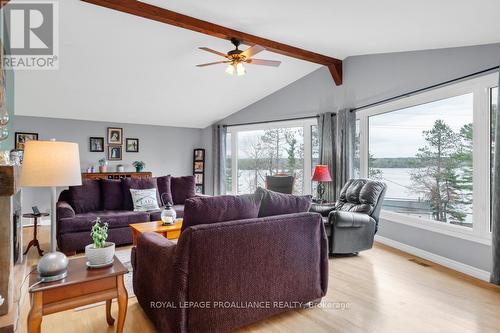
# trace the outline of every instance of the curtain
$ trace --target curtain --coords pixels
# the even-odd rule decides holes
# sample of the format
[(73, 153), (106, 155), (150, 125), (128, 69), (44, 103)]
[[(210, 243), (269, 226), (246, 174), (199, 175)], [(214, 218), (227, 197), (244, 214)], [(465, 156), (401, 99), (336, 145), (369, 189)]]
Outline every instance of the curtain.
[(320, 141), (320, 163), (328, 165), (333, 181), (325, 184), (325, 190), (324, 199), (328, 201), (335, 201), (342, 187), (351, 177), (352, 162), (354, 149), (355, 113), (347, 109), (339, 111), (336, 115), (329, 113), (320, 114), (318, 121), (318, 125)]
[(351, 178), (353, 162), (354, 146), (355, 124), (356, 119), (355, 112), (351, 112), (350, 109), (343, 109), (336, 113), (336, 140), (335, 169), (334, 173), (335, 181), (335, 193), (339, 193), (347, 181)]
[[(500, 110), (497, 108), (496, 114), (495, 139), (494, 162), (494, 178), (492, 192), (492, 244), (493, 263), (490, 281), (495, 284), (500, 285)], [(500, 107), (500, 94), (498, 94), (499, 100), (498, 104)], [(499, 75), (499, 82), (500, 80), (500, 73)], [(500, 81), (499, 86), (500, 88)]]
[(335, 153), (336, 155), (334, 140), (335, 136), (336, 122), (335, 116), (331, 113), (324, 113), (319, 116), (318, 121), (318, 126), (320, 142), (320, 163), (328, 166), (329, 171), (332, 175), (333, 181), (325, 183), (325, 192), (323, 198), (327, 201), (335, 201), (336, 197), (335, 186)]
[(226, 193), (225, 184), (225, 167), (226, 153), (226, 138), (227, 130), (225, 126), (218, 124), (212, 126), (213, 133), (212, 134), (212, 138), (213, 174), (213, 183), (214, 195), (222, 195)]

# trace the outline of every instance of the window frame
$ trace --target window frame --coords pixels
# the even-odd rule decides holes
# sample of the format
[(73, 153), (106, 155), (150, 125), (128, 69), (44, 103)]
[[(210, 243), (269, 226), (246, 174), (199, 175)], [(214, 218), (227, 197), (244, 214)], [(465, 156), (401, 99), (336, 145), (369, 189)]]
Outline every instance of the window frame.
[(231, 160), (232, 176), (231, 183), (233, 191), (227, 194), (237, 194), (238, 188), (238, 132), (261, 130), (277, 128), (283, 128), (302, 127), (304, 135), (304, 153), (303, 194), (311, 194), (312, 188), (312, 183), (307, 180), (312, 178), (312, 165), (311, 126), (318, 125), (318, 120), (316, 117), (312, 117), (298, 120), (280, 121), (273, 121), (264, 123), (244, 125), (232, 126), (227, 127), (227, 133), (231, 133)]
[[(368, 177), (369, 159), (369, 117), (383, 114), (440, 100), (471, 93), (473, 94), (473, 223), (472, 228), (435, 221), (382, 210), (381, 218), (389, 221), (444, 234), (488, 245), (491, 244), (490, 217), (490, 104), (490, 89), (498, 85), (498, 73), (494, 73), (445, 86), (361, 110), (356, 112), (356, 120), (360, 120), (360, 177)], [(480, 130), (485, 128), (489, 130)]]

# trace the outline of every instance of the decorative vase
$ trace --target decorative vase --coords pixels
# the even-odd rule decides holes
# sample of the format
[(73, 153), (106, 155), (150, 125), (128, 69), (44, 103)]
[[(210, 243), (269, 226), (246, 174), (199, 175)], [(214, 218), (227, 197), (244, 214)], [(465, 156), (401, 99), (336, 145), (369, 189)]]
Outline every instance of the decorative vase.
[(117, 165), (117, 172), (124, 172), (125, 170), (124, 166), (120, 164), (121, 165)]
[(164, 225), (172, 224), (175, 222), (176, 218), (176, 212), (169, 203), (166, 203), (166, 205), (164, 209), (162, 210), (161, 215), (161, 219)]
[(111, 263), (113, 259), (115, 251), (115, 243), (111, 242), (105, 242), (104, 247), (100, 248), (95, 248), (93, 243), (86, 246), (85, 249), (85, 255), (90, 265), (93, 266), (103, 265)]
[(142, 172), (143, 168), (142, 166), (140, 167), (136, 166), (138, 167), (134, 167), (136, 168), (136, 172)]
[(99, 172), (101, 173), (105, 173), (107, 170), (107, 166), (105, 165), (100, 165), (99, 168)]

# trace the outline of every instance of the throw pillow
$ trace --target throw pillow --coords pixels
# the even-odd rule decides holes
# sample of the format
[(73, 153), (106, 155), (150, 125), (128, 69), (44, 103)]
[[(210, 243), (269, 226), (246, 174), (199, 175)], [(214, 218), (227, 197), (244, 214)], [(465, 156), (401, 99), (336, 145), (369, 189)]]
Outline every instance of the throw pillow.
[(130, 189), (130, 191), (133, 203), (134, 211), (148, 211), (152, 210), (159, 209), (157, 198), (157, 188), (152, 188), (150, 189)]
[(171, 192), (174, 205), (175, 204), (184, 204), (186, 200), (190, 198), (195, 197), (195, 176), (185, 176), (183, 177), (171, 177)]
[(255, 193), (258, 193), (262, 195), (262, 201), (259, 212), (259, 217), (305, 212), (309, 211), (311, 205), (312, 197), (311, 195), (299, 196), (275, 192), (259, 187), (258, 187)]
[(123, 210), (123, 194), (120, 180), (102, 179), (101, 182), (101, 189), (103, 205), (104, 210)]
[(248, 194), (244, 195), (233, 196), (229, 195), (209, 197), (197, 197), (185, 200), (184, 215), (182, 229), (183, 230), (190, 226), (201, 224), (207, 224), (228, 221), (254, 218), (258, 217), (258, 214), (262, 198), (261, 194)]
[(168, 175), (167, 176), (163, 176), (159, 177), (156, 178), (160, 201), (162, 206), (166, 204), (167, 200), (170, 204), (173, 204), (173, 201), (171, 191), (171, 177), (172, 176)]
[(77, 214), (101, 210), (101, 188), (99, 180), (88, 180), (84, 179), (81, 186), (69, 186), (70, 203)]
[[(122, 189), (124, 198), (123, 205), (123, 209), (128, 210), (133, 210), (134, 207), (131, 194), (130, 189), (153, 189), (151, 188), (157, 189), (157, 183), (155, 178), (149, 177), (144, 178), (126, 178), (122, 179)], [(157, 198), (157, 202), (160, 202), (158, 193), (156, 194)]]

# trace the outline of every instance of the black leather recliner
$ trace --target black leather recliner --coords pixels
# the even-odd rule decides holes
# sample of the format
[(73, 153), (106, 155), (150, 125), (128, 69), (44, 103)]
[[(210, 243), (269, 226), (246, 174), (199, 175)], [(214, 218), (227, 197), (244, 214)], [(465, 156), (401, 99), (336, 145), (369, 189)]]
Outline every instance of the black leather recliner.
[(326, 228), (330, 228), (329, 249), (331, 254), (346, 254), (355, 253), (372, 248), (375, 233), (377, 232), (380, 213), (387, 188), (385, 183), (368, 179), (350, 179), (344, 186), (341, 191), (339, 198), (334, 207), (329, 213)]

